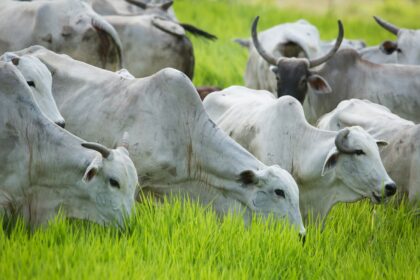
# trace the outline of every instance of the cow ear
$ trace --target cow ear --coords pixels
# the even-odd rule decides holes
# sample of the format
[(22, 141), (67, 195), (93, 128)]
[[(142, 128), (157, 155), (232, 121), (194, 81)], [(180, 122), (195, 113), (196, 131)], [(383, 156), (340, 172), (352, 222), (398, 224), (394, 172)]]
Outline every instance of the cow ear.
[(94, 177), (96, 177), (101, 167), (101, 161), (99, 158), (95, 158), (87, 168), (85, 172), (82, 180), (86, 183), (90, 182)]
[(398, 50), (398, 46), (396, 42), (390, 41), (384, 41), (379, 47), (381, 51), (385, 54), (390, 55), (395, 51)]
[(317, 94), (329, 94), (333, 91), (332, 90), (330, 86), (326, 80), (320, 76), (316, 74), (311, 74), (308, 78), (308, 83), (310, 88)]
[(336, 147), (335, 147), (331, 149), (326, 158), (324, 162), (321, 174), (321, 176), (323, 176), (327, 173), (333, 170), (337, 163), (339, 153)]
[(241, 172), (239, 176), (239, 181), (246, 185), (252, 184), (256, 184), (258, 183), (258, 179), (257, 176), (254, 171), (250, 170), (246, 170), (246, 171)]
[(379, 148), (381, 148), (387, 146), (389, 143), (387, 141), (383, 140), (376, 140), (376, 142)]

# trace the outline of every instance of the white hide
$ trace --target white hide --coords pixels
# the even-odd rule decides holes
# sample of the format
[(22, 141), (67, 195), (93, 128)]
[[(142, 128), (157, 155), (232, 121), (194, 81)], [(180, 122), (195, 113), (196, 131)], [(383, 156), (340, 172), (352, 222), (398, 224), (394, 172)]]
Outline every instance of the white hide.
[(388, 108), (371, 102), (367, 100), (352, 99), (340, 102), (336, 109), (322, 117), (317, 126), (322, 129), (333, 130), (341, 129), (345, 127), (357, 125), (362, 127), (374, 137), (378, 139), (382, 139), (390, 143), (385, 147), (379, 150), (385, 167), (390, 176), (394, 179), (397, 184), (400, 193), (407, 196), (411, 202), (420, 202), (420, 144), (419, 140), (420, 132), (420, 125), (416, 125), (412, 122), (399, 117), (391, 112)]
[(123, 43), (123, 58), (125, 62), (125, 66), (130, 73), (136, 77), (145, 77), (153, 74), (166, 67), (171, 67), (180, 70), (192, 78), (194, 70), (194, 55), (192, 43), (185, 35), (185, 31), (183, 27), (174, 21), (158, 17), (154, 15), (141, 15), (137, 16), (105, 16), (106, 20), (111, 23), (118, 33)]
[(306, 122), (301, 104), (294, 97), (286, 96), (277, 99), (267, 91), (259, 91), (237, 86), (233, 86), (221, 91), (210, 94), (204, 101), (204, 106), (211, 118), (229, 135), (263, 162), (267, 164), (277, 164), (289, 171), (299, 185), (301, 214), (306, 218), (310, 212), (324, 219), (332, 206), (338, 202), (352, 202), (369, 196), (373, 202), (378, 202), (384, 191), (384, 185), (393, 183), (386, 172), (381, 162), (377, 145), (373, 137), (359, 127), (352, 127), (346, 139), (349, 146), (356, 150), (363, 149), (365, 155), (348, 154), (341, 152), (334, 143), (338, 133), (321, 130), (313, 127)]
[[(60, 210), (67, 217), (86, 219), (102, 224), (116, 222), (122, 225), (123, 217), (130, 214), (134, 203), (134, 194), (137, 183), (137, 173), (126, 149), (120, 147), (110, 151), (110, 155), (106, 159), (98, 152), (82, 147), (84, 141), (55, 125), (42, 114), (34, 100), (30, 89), (21, 73), (14, 66), (9, 63), (0, 62), (0, 135), (0, 204), (1, 213), (10, 211), (20, 213), (33, 226), (44, 224)], [(111, 185), (111, 179), (120, 184), (118, 189)]]
[(7, 51), (14, 51), (34, 45), (41, 45), (54, 51), (67, 54), (75, 58), (100, 67), (116, 70), (122, 67), (121, 48), (121, 43), (117, 33), (113, 27), (102, 17), (95, 12), (85, 1), (79, 0), (56, 0), (52, 1), (45, 0), (32, 2), (4, 1), (0, 1), (0, 53)]
[(324, 78), (328, 83), (332, 90), (330, 94), (318, 94), (308, 90), (304, 104), (305, 115), (310, 123), (314, 123), (323, 115), (333, 110), (341, 101), (354, 98), (361, 99), (367, 99), (375, 103), (385, 106), (399, 116), (412, 121), (416, 123), (420, 122), (420, 93), (420, 66), (393, 64), (374, 64), (361, 58), (356, 51), (349, 49), (339, 51), (319, 69), (316, 73)]

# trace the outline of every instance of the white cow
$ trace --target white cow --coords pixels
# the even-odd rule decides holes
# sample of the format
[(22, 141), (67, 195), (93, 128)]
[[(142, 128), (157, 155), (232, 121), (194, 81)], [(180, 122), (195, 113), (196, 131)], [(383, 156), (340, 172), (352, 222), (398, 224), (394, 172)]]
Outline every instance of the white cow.
[(126, 79), (115, 73), (100, 69), (72, 59), (64, 55), (59, 55), (40, 47), (33, 47), (19, 52), (35, 55), (53, 72), (53, 92), (60, 109), (66, 119), (66, 127), (74, 133), (88, 139), (112, 146), (118, 141), (113, 135), (127, 130), (131, 137), (130, 154), (138, 171), (140, 181), (144, 191), (156, 194), (184, 193), (204, 204), (211, 203), (215, 210), (221, 214), (236, 209), (244, 210), (246, 217), (253, 212), (265, 215), (271, 213), (280, 218), (286, 217), (304, 234), (304, 229), (299, 209), (299, 197), (297, 185), (290, 174), (277, 166), (266, 166), (226, 135), (210, 120), (194, 87), (189, 79), (182, 73), (173, 69), (165, 69), (152, 76), (141, 79)]
[(343, 101), (333, 111), (323, 116), (318, 123), (318, 127), (322, 129), (333, 130), (339, 130), (349, 126), (357, 125), (362, 127), (374, 137), (387, 140), (390, 144), (380, 150), (382, 160), (387, 171), (395, 181), (399, 187), (399, 193), (407, 196), (410, 202), (420, 202), (420, 137), (420, 125), (416, 125), (412, 122), (404, 119), (392, 113), (388, 108), (371, 102), (367, 100), (352, 99)]
[(5, 53), (3, 56), (3, 60), (11, 63), (17, 67), (20, 70), (31, 89), (35, 100), (40, 109), (51, 121), (64, 128), (65, 122), (58, 109), (52, 94), (52, 77), (50, 72), (44, 64), (35, 57), (28, 55), (29, 56), (20, 57), (11, 53)]
[(152, 15), (142, 15), (138, 16), (105, 16), (106, 20), (112, 24), (122, 39), (123, 45), (123, 56), (127, 70), (136, 77), (144, 77), (153, 74), (166, 67), (171, 67), (179, 70), (185, 73), (192, 79), (194, 71), (194, 56), (193, 47), (191, 41), (186, 37), (184, 28), (176, 22)]
[(102, 17), (92, 10), (88, 4), (81, 0), (59, 0), (51, 1), (45, 0), (32, 2), (4, 1), (0, 1), (0, 53), (17, 50), (37, 44), (42, 45), (57, 52), (68, 54), (75, 58), (100, 67), (116, 70), (122, 67), (121, 47), (121, 43), (117, 33), (113, 27)]
[(396, 192), (396, 185), (389, 177), (380, 159), (377, 142), (380, 146), (384, 142), (376, 140), (360, 127), (353, 127), (341, 130), (337, 133), (318, 129), (308, 124), (305, 118), (301, 104), (294, 97), (286, 96), (277, 99), (268, 91), (254, 90), (243, 87), (235, 86), (210, 94), (204, 101), (204, 106), (212, 119), (227, 133), (240, 144), (266, 164), (277, 164), (289, 171), (298, 183), (300, 194), (300, 206), (303, 217), (307, 218), (310, 212), (321, 219), (325, 218), (333, 205), (339, 202), (352, 202), (366, 197), (370, 198), (372, 202), (379, 203)]
[(374, 18), (377, 23), (386, 30), (398, 37), (396, 42), (387, 40), (382, 43), (378, 46), (375, 46), (360, 50), (361, 57), (366, 60), (376, 63), (393, 63), (415, 65), (420, 65), (420, 51), (418, 47), (420, 43), (420, 30), (417, 30), (400, 28), (375, 16)]
[(129, 158), (126, 148), (122, 147), (112, 150), (98, 144), (85, 142), (54, 124), (42, 114), (33, 98), (31, 90), (23, 76), (15, 66), (10, 63), (0, 62), (0, 208), (0, 212), (17, 211), (32, 225), (44, 224), (60, 210), (68, 217), (86, 219), (100, 223), (110, 223), (117, 222), (121, 224), (124, 216), (129, 215), (134, 204), (134, 195), (137, 182), (137, 174), (133, 163)]

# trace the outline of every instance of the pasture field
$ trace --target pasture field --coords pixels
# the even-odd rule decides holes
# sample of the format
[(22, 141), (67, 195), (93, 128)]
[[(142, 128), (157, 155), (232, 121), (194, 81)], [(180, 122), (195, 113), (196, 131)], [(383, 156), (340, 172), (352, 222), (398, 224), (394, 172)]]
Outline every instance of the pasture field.
[[(312, 223), (307, 226), (307, 239), (304, 247), (298, 238), (297, 233), (281, 222), (255, 220), (246, 227), (239, 216), (229, 216), (223, 220), (217, 217), (211, 209), (199, 206), (193, 202), (182, 203), (178, 199), (158, 205), (148, 200), (137, 206), (135, 215), (127, 220), (125, 229), (108, 228), (86, 222), (67, 220), (57, 217), (47, 228), (30, 231), (18, 220), (1, 217), (0, 240), (0, 279), (281, 279), (420, 279), (420, 212), (405, 205), (398, 207), (387, 205), (372, 205), (367, 201), (351, 204), (342, 204), (335, 207), (328, 217), (324, 230)], [(279, 23), (304, 18), (319, 27), (323, 39), (333, 39), (337, 33), (337, 17), (343, 20), (346, 38), (362, 38), (370, 44), (378, 43), (384, 39), (393, 39), (391, 35), (377, 26), (367, 13), (352, 6), (344, 10), (334, 8), (325, 11), (297, 10), (279, 7), (275, 1), (176, 0), (175, 7), (179, 20), (193, 23), (219, 36), (219, 40), (213, 43), (193, 38), (197, 64), (194, 82), (198, 85), (217, 85), (222, 87), (241, 83), (248, 52), (231, 41), (234, 37), (248, 37), (250, 25), (254, 16), (261, 15), (260, 30)], [(405, 27), (420, 28), (418, 21), (419, 3), (400, 1), (375, 1), (367, 9), (388, 20)]]

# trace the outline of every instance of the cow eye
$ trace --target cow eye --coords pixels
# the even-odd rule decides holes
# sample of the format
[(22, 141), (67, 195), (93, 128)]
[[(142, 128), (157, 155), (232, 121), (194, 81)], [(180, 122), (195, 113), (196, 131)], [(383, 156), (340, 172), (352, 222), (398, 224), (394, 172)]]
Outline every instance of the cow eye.
[(27, 81), (27, 83), (30, 87), (34, 87), (35, 89), (35, 85), (34, 81)]
[(281, 197), (285, 198), (285, 194), (283, 190), (279, 189), (275, 189), (274, 191), (276, 195)]
[(359, 149), (360, 150), (356, 150), (355, 153), (357, 155), (364, 155), (365, 154), (364, 151)]
[(307, 81), (307, 79), (306, 78), (302, 78), (299, 83), (300, 88), (301, 87), (304, 87), (306, 85)]
[(112, 178), (110, 178), (109, 181), (110, 185), (115, 188), (120, 189), (120, 185), (117, 180), (116, 180)]

